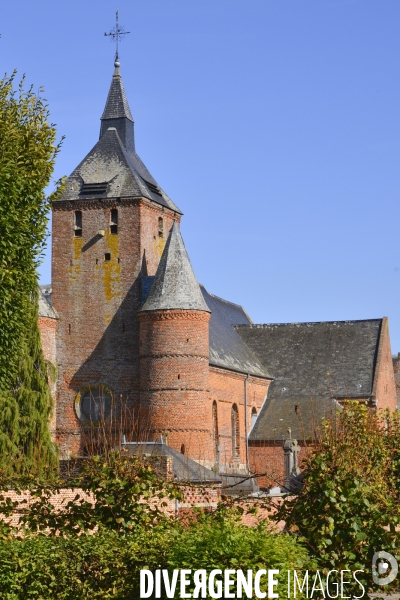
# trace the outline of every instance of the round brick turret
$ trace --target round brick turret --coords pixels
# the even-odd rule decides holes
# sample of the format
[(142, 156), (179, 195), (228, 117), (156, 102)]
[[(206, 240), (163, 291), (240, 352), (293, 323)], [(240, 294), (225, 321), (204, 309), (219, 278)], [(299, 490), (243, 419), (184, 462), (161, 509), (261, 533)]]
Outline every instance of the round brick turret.
[(204, 311), (175, 309), (144, 312), (139, 313), (140, 333), (140, 397), (146, 424), (141, 423), (147, 430), (148, 437), (153, 440), (159, 440), (161, 435), (167, 444), (194, 459), (211, 464), (212, 460), (211, 415), (209, 408), (209, 327), (210, 313)]
[(175, 221), (170, 233), (149, 294), (138, 316), (140, 327), (140, 378), (141, 430), (146, 438), (156, 441), (162, 439), (176, 450), (208, 466), (213, 464), (212, 427), (209, 391), (209, 328), (210, 312), (204, 299), (190, 263), (178, 226)]

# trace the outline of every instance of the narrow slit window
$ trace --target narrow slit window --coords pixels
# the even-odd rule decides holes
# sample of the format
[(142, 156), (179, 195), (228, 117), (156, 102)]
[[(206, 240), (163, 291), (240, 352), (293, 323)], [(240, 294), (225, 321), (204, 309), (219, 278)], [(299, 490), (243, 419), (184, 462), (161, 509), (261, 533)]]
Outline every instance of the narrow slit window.
[(240, 456), (240, 442), (239, 419), (238, 407), (235, 403), (232, 407), (231, 417), (232, 421), (232, 454), (233, 460), (239, 460)]
[(212, 407), (213, 436), (214, 456), (215, 465), (219, 465), (219, 442), (218, 421), (218, 417), (217, 404), (214, 400)]
[(118, 211), (117, 209), (113, 209), (112, 208), (111, 213), (110, 230), (111, 234), (117, 234), (118, 232)]
[(163, 219), (164, 218), (160, 217), (158, 219), (158, 235), (161, 239), (162, 238), (164, 237), (164, 224)]
[(82, 237), (82, 212), (80, 211), (75, 211), (74, 220), (74, 233), (75, 237)]

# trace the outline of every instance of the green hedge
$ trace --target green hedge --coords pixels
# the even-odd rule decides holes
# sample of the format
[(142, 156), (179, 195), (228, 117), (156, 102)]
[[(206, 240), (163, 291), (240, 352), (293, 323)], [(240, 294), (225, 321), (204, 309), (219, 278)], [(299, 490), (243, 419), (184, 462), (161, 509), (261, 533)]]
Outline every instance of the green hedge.
[(139, 598), (138, 582), (140, 569), (174, 568), (243, 569), (277, 568), (281, 570), (282, 586), (279, 587), (282, 597), (286, 595), (285, 583), (287, 569), (299, 569), (310, 567), (306, 551), (295, 539), (287, 534), (273, 533), (264, 526), (252, 528), (241, 525), (229, 513), (220, 518), (206, 516), (185, 525), (172, 521), (170, 527), (155, 528), (151, 531), (143, 529), (122, 536), (116, 532), (102, 530), (93, 535), (72, 536), (67, 538), (38, 535), (21, 540), (0, 540), (0, 597), (4, 600), (55, 599), (59, 600), (70, 599), (76, 600), (117, 599), (126, 600)]

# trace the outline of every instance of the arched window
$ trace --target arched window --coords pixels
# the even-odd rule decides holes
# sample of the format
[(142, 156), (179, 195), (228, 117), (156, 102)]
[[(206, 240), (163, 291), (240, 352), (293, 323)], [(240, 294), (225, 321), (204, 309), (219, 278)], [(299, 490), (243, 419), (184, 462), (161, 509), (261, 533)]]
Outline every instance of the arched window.
[(74, 218), (74, 233), (75, 237), (82, 237), (82, 212), (80, 211), (75, 211)]
[(232, 407), (231, 420), (232, 418), (232, 456), (234, 460), (238, 460), (240, 457), (240, 441), (239, 420), (239, 416), (238, 409), (236, 403)]
[(113, 234), (117, 234), (118, 232), (118, 210), (114, 208), (115, 209), (111, 209), (111, 211), (110, 218), (111, 216), (110, 225), (110, 233)]
[(186, 445), (182, 444), (181, 445), (180, 453), (183, 455), (185, 455), (185, 446)]
[(218, 419), (217, 404), (214, 400), (212, 407), (212, 414), (213, 436), (214, 457), (214, 461), (217, 466), (219, 462), (219, 442), (218, 423)]
[(99, 423), (108, 419), (111, 413), (112, 405), (112, 397), (110, 391), (105, 386), (100, 385), (91, 387), (78, 394), (75, 403), (76, 410), (79, 418), (86, 423)]
[(158, 220), (158, 236), (161, 238), (163, 238), (164, 226), (163, 218), (161, 217), (159, 217)]
[(253, 407), (251, 413), (251, 428), (252, 430), (256, 422), (257, 418), (257, 411), (255, 407)]

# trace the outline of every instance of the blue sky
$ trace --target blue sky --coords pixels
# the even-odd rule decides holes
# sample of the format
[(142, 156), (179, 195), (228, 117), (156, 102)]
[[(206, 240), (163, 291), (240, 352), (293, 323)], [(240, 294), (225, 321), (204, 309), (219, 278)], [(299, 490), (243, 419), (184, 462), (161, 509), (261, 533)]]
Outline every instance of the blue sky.
[[(389, 317), (393, 352), (400, 352), (400, 168), (400, 2), (396, 0), (119, 0), (120, 23), (131, 32), (120, 46), (121, 70), (134, 119), (137, 151), (159, 183), (184, 213), (182, 232), (198, 279), (213, 293), (243, 305), (255, 322), (289, 322)], [(2, 72), (10, 72), (15, 68), (37, 87), (43, 86), (58, 133), (66, 136), (56, 167), (55, 177), (70, 173), (95, 143), (113, 69), (113, 46), (102, 34), (113, 26), (116, 4), (102, 0), (70, 0), (66, 2), (19, 0), (2, 5), (0, 52)], [(42, 283), (50, 281), (50, 253), (41, 268)]]

